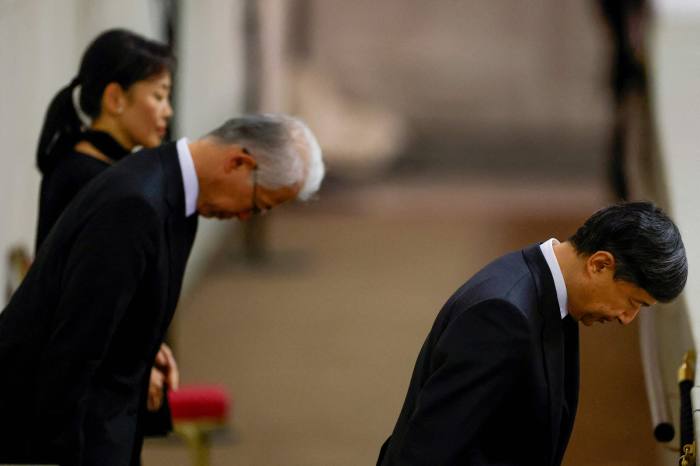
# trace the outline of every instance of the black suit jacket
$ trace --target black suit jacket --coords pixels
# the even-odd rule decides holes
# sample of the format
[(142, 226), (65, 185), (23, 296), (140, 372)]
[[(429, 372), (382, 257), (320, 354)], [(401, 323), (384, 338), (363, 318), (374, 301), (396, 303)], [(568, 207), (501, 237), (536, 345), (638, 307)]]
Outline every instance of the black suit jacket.
[(378, 465), (387, 466), (403, 465), (447, 466), (452, 465), (555, 466), (560, 464), (572, 429), (578, 399), (578, 325), (569, 318), (561, 320), (553, 279), (538, 244), (527, 249), (509, 254), (491, 263), (469, 280), (449, 299), (440, 312), (419, 354), (404, 404), (393, 432), (381, 450)]
[(0, 316), (0, 368), (3, 378), (0, 388), (0, 462), (49, 462), (70, 465), (126, 465), (139, 447), (139, 409), (146, 391), (150, 369), (176, 305), (187, 260), (196, 231), (197, 217), (185, 218), (183, 183), (175, 145), (169, 144), (125, 159), (93, 180), (68, 206), (46, 239), (24, 281)]
[[(36, 252), (40, 248), (55, 223), (65, 209), (73, 199), (87, 184), (106, 170), (111, 168), (112, 164), (83, 153), (73, 150), (66, 153), (58, 153), (52, 154), (52, 169), (43, 171), (40, 193), (39, 211), (36, 235)], [(172, 421), (168, 401), (166, 387), (163, 391), (163, 402), (159, 410), (152, 412), (147, 410), (145, 396), (144, 405), (140, 408), (143, 412), (141, 417), (144, 435), (163, 436), (172, 430)], [(135, 458), (134, 465), (140, 464), (140, 459)]]

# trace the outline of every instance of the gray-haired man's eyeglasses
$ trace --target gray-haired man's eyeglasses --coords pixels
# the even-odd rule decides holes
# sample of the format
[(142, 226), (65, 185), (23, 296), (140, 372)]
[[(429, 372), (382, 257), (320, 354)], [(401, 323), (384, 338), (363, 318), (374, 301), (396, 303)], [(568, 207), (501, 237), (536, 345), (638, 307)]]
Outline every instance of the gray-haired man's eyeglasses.
[[(252, 215), (256, 215), (267, 212), (266, 210), (260, 209), (257, 204), (257, 197), (258, 175), (258, 165), (252, 168), (252, 188), (251, 207), (250, 211)], [(244, 154), (251, 156), (251, 152), (247, 150), (247, 148), (243, 147), (242, 150)]]
[(253, 186), (252, 190), (251, 209), (251, 214), (256, 215), (263, 213), (264, 211), (258, 207), (257, 203), (257, 199), (256, 192), (257, 194), (258, 176), (258, 168), (257, 166), (252, 169)]

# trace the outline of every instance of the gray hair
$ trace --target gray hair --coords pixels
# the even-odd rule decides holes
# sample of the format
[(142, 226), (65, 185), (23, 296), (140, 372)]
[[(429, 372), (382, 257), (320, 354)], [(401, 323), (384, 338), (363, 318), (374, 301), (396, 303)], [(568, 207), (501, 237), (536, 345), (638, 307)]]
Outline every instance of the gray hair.
[(319, 188), (325, 173), (321, 150), (316, 138), (304, 122), (298, 118), (282, 114), (254, 114), (231, 119), (207, 135), (223, 144), (239, 144), (251, 152), (258, 165), (258, 183), (266, 188), (271, 189), (300, 185), (298, 198), (308, 200)]

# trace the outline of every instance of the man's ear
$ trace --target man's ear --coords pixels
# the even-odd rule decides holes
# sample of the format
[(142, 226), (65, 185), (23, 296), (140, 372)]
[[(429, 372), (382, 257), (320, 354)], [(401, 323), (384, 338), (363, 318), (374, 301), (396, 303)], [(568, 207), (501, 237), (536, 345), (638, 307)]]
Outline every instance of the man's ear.
[(587, 262), (587, 267), (591, 273), (599, 273), (604, 271), (607, 269), (613, 272), (615, 271), (615, 258), (610, 252), (606, 251), (597, 251), (588, 257)]
[(227, 150), (224, 169), (227, 174), (234, 170), (244, 167), (248, 167), (253, 170), (257, 165), (256, 161), (243, 147), (236, 145)]
[(127, 98), (126, 97), (126, 93), (120, 84), (111, 81), (105, 88), (102, 95), (101, 106), (102, 106), (101, 110), (113, 115), (118, 115), (122, 113), (126, 105)]

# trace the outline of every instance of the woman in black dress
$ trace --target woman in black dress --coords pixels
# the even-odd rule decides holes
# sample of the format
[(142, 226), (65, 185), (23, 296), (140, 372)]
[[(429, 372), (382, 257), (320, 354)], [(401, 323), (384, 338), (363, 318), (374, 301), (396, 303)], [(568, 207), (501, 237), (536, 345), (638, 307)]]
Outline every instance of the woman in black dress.
[[(89, 46), (83, 55), (78, 75), (54, 97), (47, 111), (37, 150), (37, 164), (42, 175), (36, 245), (37, 252), (56, 221), (73, 198), (88, 182), (139, 146), (148, 148), (158, 146), (164, 138), (172, 111), (169, 100), (174, 59), (168, 46), (145, 38), (124, 29), (114, 29), (102, 33)], [(177, 389), (178, 371), (170, 349), (163, 343), (155, 362), (144, 406), (150, 414), (143, 416), (144, 424), (141, 428), (148, 434), (164, 434), (171, 429), (171, 421), (163, 387)]]
[(167, 46), (147, 39), (125, 30), (105, 31), (91, 43), (83, 56), (78, 76), (55, 96), (48, 109), (40, 137), (37, 154), (37, 164), (43, 176), (41, 190), (36, 245), (37, 251), (53, 225), (69, 202), (85, 184), (112, 164), (127, 155), (137, 146), (154, 147), (159, 145), (166, 133), (168, 121), (172, 114), (169, 99), (174, 60)]

